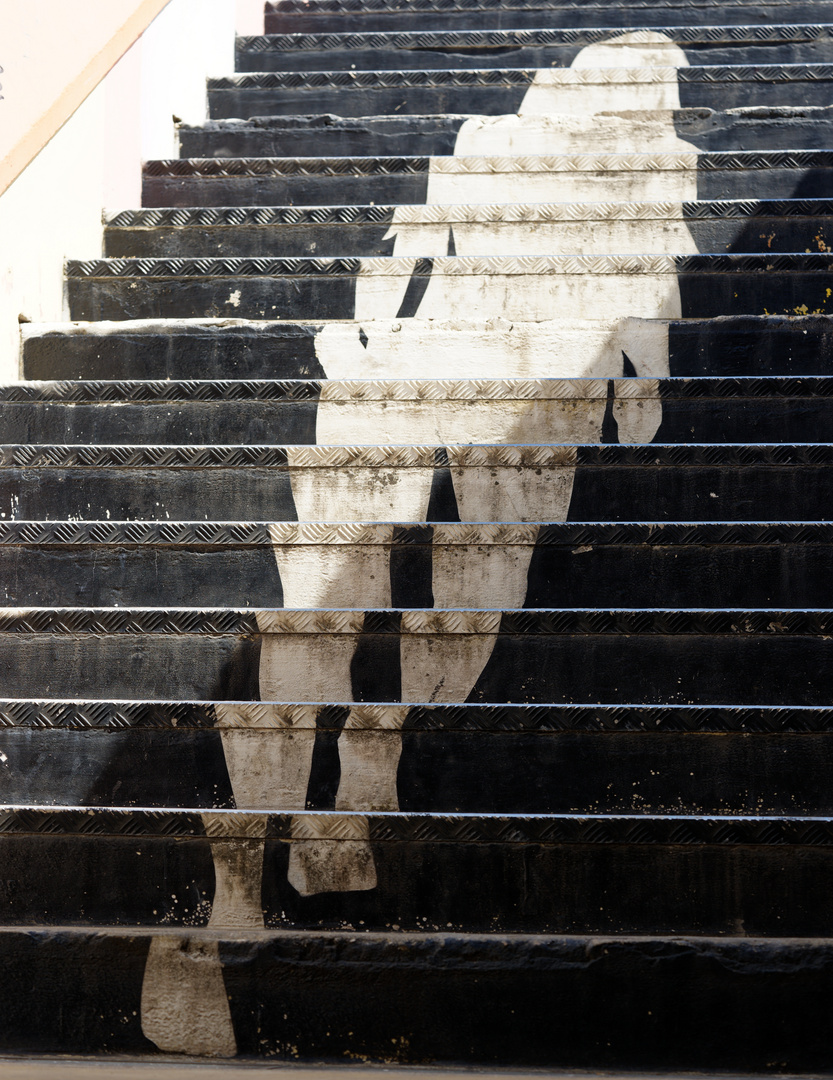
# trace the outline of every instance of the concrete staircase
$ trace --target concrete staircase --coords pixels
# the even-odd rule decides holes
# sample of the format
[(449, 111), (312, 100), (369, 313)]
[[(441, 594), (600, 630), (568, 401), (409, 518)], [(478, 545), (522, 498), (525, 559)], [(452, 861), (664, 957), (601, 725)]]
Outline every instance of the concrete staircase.
[(208, 123), (181, 130), (182, 158), (146, 164), (143, 208), (107, 214), (103, 258), (66, 265), (70, 324), (25, 328), (22, 383), (0, 387), (1, 770), (7, 795), (0, 813), (0, 1049), (6, 1051), (635, 1069), (826, 1070), (833, 1054), (833, 526), (833, 22), (829, 0), (677, 3), (537, 0), (279, 0), (266, 6), (266, 36), (238, 41), (238, 74), (210, 80)]

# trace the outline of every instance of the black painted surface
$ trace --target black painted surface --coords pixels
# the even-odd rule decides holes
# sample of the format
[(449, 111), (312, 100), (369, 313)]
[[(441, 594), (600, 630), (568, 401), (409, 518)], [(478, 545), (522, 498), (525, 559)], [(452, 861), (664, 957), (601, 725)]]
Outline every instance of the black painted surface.
[(209, 121), (200, 126), (179, 125), (178, 132), (181, 157), (205, 157), (312, 156), (329, 153), (333, 156), (371, 155), (392, 156), (408, 154), (444, 155), (453, 153), (458, 131), (465, 118), (460, 116), (439, 116), (416, 118), (407, 116), (347, 118), (326, 114), (321, 116), (261, 117), (229, 122)]
[[(272, 73), (211, 78), (208, 83), (209, 118), (214, 119), (330, 114), (348, 117), (400, 114), (411, 115), (450, 113), (496, 116), (517, 113), (536, 73), (532, 70), (508, 71), (502, 81), (499, 69), (492, 69), (479, 79), (477, 71), (468, 70), (462, 78), (440, 74), (423, 78), (409, 73), (406, 85), (392, 86), (377, 85), (389, 81), (381, 77), (374, 86), (365, 85), (374, 73), (348, 81), (338, 72), (327, 82), (326, 73), (301, 86), (290, 85), (296, 80)], [(755, 64), (743, 80), (729, 68), (710, 68), (708, 80), (688, 81), (686, 68), (679, 74), (679, 95), (682, 108), (726, 109), (755, 106), (825, 106), (830, 105), (833, 76), (825, 65), (826, 78), (800, 65), (792, 69), (774, 68), (770, 77)]]
[(241, 469), (233, 467), (217, 471), (199, 469), (165, 470), (139, 467), (135, 469), (27, 469), (0, 471), (0, 504), (9, 518), (61, 520), (68, 519), (175, 520), (240, 520), (245, 517), (265, 521), (295, 520), (295, 510), (287, 471), (279, 469)]
[[(364, 257), (388, 256), (394, 254), (395, 237), (386, 239), (395, 208), (374, 208), (373, 220), (348, 225), (338, 222), (291, 224), (281, 220), (272, 225), (242, 224), (176, 224), (112, 223), (105, 229), (104, 254), (109, 257), (220, 256), (232, 250), (238, 256), (322, 257), (348, 254)], [(833, 248), (833, 208), (829, 202), (818, 200), (818, 213), (814, 215), (812, 201), (806, 204), (807, 214), (778, 214), (779, 204), (774, 204), (772, 214), (766, 214), (765, 203), (759, 212), (746, 217), (729, 212), (721, 215), (717, 207), (712, 217), (686, 217), (686, 225), (699, 252), (785, 252), (824, 251)], [(603, 220), (592, 223), (593, 232), (603, 238), (608, 226)], [(361, 216), (350, 208), (344, 208), (344, 218)], [(631, 247), (639, 246), (639, 233), (634, 229)], [(500, 225), (493, 225), (495, 239), (500, 239)], [(620, 240), (617, 248), (612, 243), (609, 250), (623, 250)], [(556, 232), (552, 250), (559, 247)], [(483, 224), (484, 233), (491, 226)]]
[(325, 375), (315, 355), (315, 337), (321, 325), (284, 324), (279, 326), (237, 326), (230, 320), (219, 325), (161, 326), (154, 328), (124, 327), (104, 334), (93, 328), (87, 333), (55, 330), (24, 339), (22, 367), (25, 379), (132, 378), (239, 378), (262, 377), (314, 379)]
[[(558, 937), (460, 937), (453, 934), (377, 935), (276, 933), (260, 937), (229, 933), (220, 939), (225, 981), (241, 1055), (276, 1060), (342, 1060), (345, 1044), (368, 1060), (406, 1063), (461, 1062), (553, 1066), (736, 1069), (824, 1071), (831, 1057), (831, 1036), (826, 1020), (833, 997), (833, 959), (829, 943), (668, 937), (597, 939)], [(5, 930), (0, 935), (4, 975), (0, 988), (4, 1011), (3, 1048), (16, 1051), (153, 1053), (140, 1028), (141, 980), (151, 936), (119, 932)], [(196, 934), (195, 941), (217, 941), (217, 936)]]
[[(403, 811), (489, 814), (642, 813), (707, 814), (830, 814), (833, 810), (829, 779), (833, 765), (833, 738), (829, 732), (818, 734), (583, 732), (413, 730), (407, 722), (398, 777), (399, 804)], [(206, 730), (55, 731), (19, 728), (0, 730), (0, 751), (5, 755), (3, 800), (12, 804), (216, 809), (235, 806), (218, 731)], [(324, 761), (310, 783), (307, 807), (333, 809), (338, 778), (338, 764)], [(402, 904), (411, 890), (401, 856), (396, 856)], [(264, 744), (287, 736), (275, 730), (260, 734)], [(392, 922), (397, 922), (393, 894), (387, 901)], [(87, 841), (87, 860), (95, 857), (93, 842)], [(498, 888), (495, 903), (506, 904), (506, 897)], [(818, 919), (829, 918), (822, 906)]]
[[(775, 845), (758, 847), (576, 844), (424, 843), (373, 843), (379, 885), (369, 891), (300, 897), (286, 881), (288, 844), (278, 841), (266, 841), (263, 905), (267, 927), (315, 930), (353, 928), (362, 933), (383, 930), (514, 933), (732, 933), (742, 926), (747, 934), (778, 934), (788, 919), (794, 938), (824, 936), (829, 930), (829, 914), (817, 900), (833, 886), (833, 851)], [(5, 888), (0, 896), (0, 925), (204, 927), (209, 917), (214, 877), (208, 840), (121, 838), (47, 837), (0, 838)], [(464, 886), (471, 880), (480, 883), (476, 891)]]
[(65, 546), (0, 547), (0, 596), (5, 605), (40, 606), (172, 606), (283, 606), (283, 595), (273, 550), (267, 545), (231, 548), (198, 546)]
[(317, 403), (313, 401), (278, 402), (274, 401), (223, 402), (215, 401), (147, 401), (140, 404), (114, 403), (35, 403), (20, 405), (0, 402), (0, 442), (39, 443), (148, 443), (172, 442), (184, 444), (217, 443), (268, 443), (306, 444), (315, 442), (315, 420)]
[[(336, 175), (332, 176), (281, 176), (255, 175), (247, 177), (210, 178), (166, 176), (153, 175), (147, 168), (143, 175), (142, 204), (149, 207), (159, 206), (300, 205), (359, 203), (425, 203), (427, 187), (427, 165), (426, 170), (412, 175), (399, 174), (367, 176)], [(825, 194), (833, 191), (832, 183)]]
[[(334, 156), (396, 156), (406, 154), (453, 155), (457, 133), (466, 116), (372, 116), (352, 119), (326, 114), (318, 116), (273, 117), (262, 116), (246, 120), (208, 121), (200, 126), (179, 125), (178, 131), (181, 157)], [(675, 110), (674, 125), (679, 137), (705, 151), (796, 149), (814, 149), (831, 145), (831, 107), (819, 106), (802, 108), (779, 106), (739, 108), (729, 113), (703, 108)]]
[[(104, 277), (70, 277), (66, 284), (71, 317), (75, 320), (238, 317), (253, 319), (349, 319), (355, 316), (355, 275), (345, 273), (304, 275), (302, 270), (294, 274), (259, 275), (248, 270), (241, 274), (193, 277), (187, 275)], [(705, 318), (724, 315), (792, 315), (833, 313), (833, 295), (830, 288), (833, 273), (790, 271), (789, 256), (782, 256), (780, 265), (767, 272), (764, 265), (750, 273), (739, 270), (686, 272), (677, 274), (684, 318)], [(403, 312), (390, 311), (388, 318), (402, 317)], [(553, 318), (568, 314), (553, 308)], [(509, 312), (512, 318), (519, 318), (522, 310)]]
[[(525, 603), (529, 608), (603, 606), (611, 603), (627, 607), (696, 606), (772, 607), (833, 607), (833, 543), (820, 541), (757, 543), (739, 538), (716, 542), (603, 542), (588, 525), (583, 543), (538, 545), (532, 560)], [(0, 546), (0, 571), (3, 603), (12, 606), (283, 606), (282, 590), (274, 555), (270, 545), (213, 547), (193, 543), (133, 545), (41, 545)], [(421, 607), (430, 601), (431, 547), (411, 544), (391, 551), (394, 603), (401, 607)]]
[[(551, 31), (449, 32), (445, 34), (430, 31), (365, 35), (350, 33), (347, 26), (343, 37), (327, 34), (320, 37), (288, 38), (281, 35), (236, 38), (235, 70), (239, 72), (346, 70), (410, 70), (569, 67), (582, 47), (620, 35), (621, 28), (574, 30), (559, 33)], [(652, 27), (679, 45), (692, 65), (743, 64), (775, 64), (825, 62), (829, 57), (833, 41), (827, 26), (751, 27), (747, 33), (698, 33), (688, 26)]]
[(653, 5), (647, 2), (621, 4), (601, 1), (592, 3), (543, 3), (483, 4), (473, 8), (466, 5), (405, 4), (331, 6), (296, 5), (291, 9), (287, 6), (266, 4), (265, 33), (302, 33), (440, 29), (452, 28), (471, 29), (561, 28), (580, 26), (630, 27), (695, 26), (798, 22), (831, 22), (831, 10), (827, 0), (785, 0), (725, 4), (710, 0), (688, 4), (665, 2)]
[(794, 318), (728, 318), (672, 323), (669, 332), (669, 357), (671, 374), (676, 376), (713, 375), (733, 375), (744, 376), (774, 374), (790, 375), (833, 372), (833, 324), (824, 317), (809, 316)]
[[(500, 633), (492, 656), (470, 697), (475, 702), (563, 703), (574, 702), (822, 705), (830, 699), (831, 643), (821, 634), (798, 635), (778, 629), (764, 633), (710, 634), (666, 633), (647, 635)], [(181, 698), (231, 700), (240, 699), (240, 680), (256, 681), (257, 667), (250, 650), (260, 639), (248, 633), (111, 636), (21, 633), (0, 635), (5, 692), (10, 696), (95, 697), (106, 687), (109, 697)], [(391, 695), (378, 692), (392, 682), (391, 647), (394, 636), (364, 633), (361, 640), (362, 662), (352, 667), (354, 697), (359, 701), (392, 700)]]
[[(149, 207), (288, 205), (309, 206), (319, 205), (425, 203), (427, 188), (427, 160), (425, 167), (417, 166), (418, 171), (408, 174), (397, 172), (385, 175), (352, 175), (346, 170), (340, 175), (269, 175), (265, 169), (259, 174), (223, 176), (176, 175), (173, 170), (163, 171), (155, 162), (145, 165), (142, 204)], [(706, 163), (698, 169), (698, 197), (702, 199), (743, 199), (752, 196), (763, 199), (796, 198), (830, 198), (833, 194), (830, 163), (807, 167), (783, 159), (779, 162), (750, 162), (743, 168), (716, 168)]]
[[(53, 331), (23, 339), (23, 373), (27, 379), (208, 378), (318, 378), (326, 376), (315, 356), (314, 338), (319, 326), (286, 323), (276, 326), (265, 323), (235, 327), (231, 322), (215, 326), (162, 327), (142, 332), (127, 326), (103, 334)], [(733, 317), (670, 323), (669, 338), (671, 374), (678, 376), (728, 376), (833, 374), (833, 323), (826, 317)]]
[[(288, 472), (285, 468), (231, 467), (162, 469), (139, 465), (135, 468), (101, 467), (3, 468), (0, 472), (0, 506), (9, 520), (210, 520), (223, 521), (250, 520), (273, 521), (296, 520)], [(715, 521), (815, 521), (827, 519), (833, 488), (833, 466), (807, 464), (691, 465), (652, 465), (646, 458), (645, 463), (579, 464), (569, 514), (570, 521)]]

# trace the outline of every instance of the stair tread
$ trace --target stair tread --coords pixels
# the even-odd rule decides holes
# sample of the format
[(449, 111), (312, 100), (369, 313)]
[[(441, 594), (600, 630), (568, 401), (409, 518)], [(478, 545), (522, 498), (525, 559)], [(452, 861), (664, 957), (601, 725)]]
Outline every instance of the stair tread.
[(469, 401), (594, 400), (607, 397), (609, 382), (614, 381), (618, 399), (736, 399), (833, 397), (833, 376), (811, 376), (685, 377), (639, 378), (532, 378), (428, 379), (230, 380), (46, 380), (0, 384), (0, 404), (68, 403), (93, 402), (106, 404), (184, 401), (235, 402), (258, 401), (302, 402), (321, 398), (341, 402), (402, 401), (430, 403), (449, 400)]
[[(340, 46), (359, 48), (365, 45), (401, 44), (405, 46), (467, 46), (488, 45), (494, 47), (508, 43), (587, 44), (604, 41), (613, 33), (621, 33), (621, 26), (578, 26), (570, 28), (412, 30), (386, 31), (355, 31), (314, 33), (241, 35), (237, 37), (238, 48), (261, 52), (270, 51), (287, 52), (317, 46), (329, 51)], [(739, 25), (735, 24), (651, 26), (647, 27), (633, 26), (628, 31), (634, 43), (639, 44), (641, 34), (645, 43), (651, 43), (651, 34), (661, 33), (684, 43), (718, 41), (736, 44), (746, 41), (785, 41), (826, 39), (833, 34), (830, 23), (787, 22), (779, 23)]]
[(451, 222), (567, 222), (589, 220), (709, 219), (719, 217), (738, 219), (766, 217), (818, 217), (833, 214), (833, 199), (730, 199), (677, 202), (622, 202), (457, 204), (368, 204), (307, 206), (155, 207), (105, 212), (104, 224), (108, 229), (173, 227), (179, 229), (208, 225), (235, 227), (279, 225), (283, 228), (308, 224), (320, 225), (388, 222), (395, 212), (397, 224)]
[(650, 153), (589, 152), (580, 154), (523, 155), (492, 157), (486, 155), (458, 156), (394, 155), (390, 156), (356, 155), (351, 156), (223, 157), (152, 159), (144, 163), (143, 171), (146, 176), (202, 176), (206, 177), (263, 176), (272, 174), (301, 175), (342, 175), (353, 170), (368, 173), (424, 173), (431, 169), (447, 173), (471, 174), (483, 170), (492, 173), (496, 164), (505, 172), (525, 172), (537, 165), (552, 172), (559, 167), (575, 172), (578, 165), (584, 165), (588, 170), (649, 168), (664, 160), (672, 167), (688, 164), (699, 169), (736, 169), (787, 166), (800, 168), (829, 167), (833, 161), (833, 150), (821, 149), (779, 150), (756, 150)]
[(367, 721), (367, 730), (387, 729), (388, 720), (400, 724), (403, 711), (407, 711), (407, 729), (421, 731), (465, 731), (510, 735), (524, 731), (545, 733), (567, 731), (598, 733), (624, 732), (753, 734), (800, 733), (830, 733), (833, 729), (833, 706), (658, 705), (510, 704), (360, 703), (281, 703), (265, 701), (228, 702), (133, 700), (108, 701), (95, 699), (18, 698), (0, 701), (0, 730), (136, 731), (167, 730), (190, 731), (216, 728), (216, 706), (225, 706), (227, 723), (236, 711), (245, 725), (254, 730), (341, 730), (344, 710), (352, 707)]

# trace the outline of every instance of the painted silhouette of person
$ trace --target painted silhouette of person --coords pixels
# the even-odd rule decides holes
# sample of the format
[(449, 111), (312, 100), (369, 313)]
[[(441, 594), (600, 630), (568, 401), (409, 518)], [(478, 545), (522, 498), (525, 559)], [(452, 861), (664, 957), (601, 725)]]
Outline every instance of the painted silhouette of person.
[[(581, 49), (568, 71), (538, 71), (516, 116), (470, 117), (459, 130), (454, 157), (511, 157), (589, 154), (669, 154), (659, 185), (657, 172), (637, 169), (629, 175), (628, 202), (666, 200), (670, 211), (661, 225), (647, 221), (633, 254), (693, 254), (696, 248), (676, 206), (696, 198), (696, 167), (674, 167), (674, 156), (698, 152), (675, 134), (672, 110), (680, 107), (675, 70), (688, 64), (683, 51), (661, 33), (637, 32)], [(669, 374), (667, 326), (659, 321), (681, 317), (679, 286), (673, 273), (625, 288), (621, 275), (597, 274), (593, 280), (601, 322), (572, 335), (575, 348), (531, 369), (521, 350), (459, 358), (459, 368), (450, 367), (448, 352), (434, 358), (418, 334), (390, 354), (391, 322), (401, 312), (409, 277), (358, 276), (354, 325), (334, 324), (320, 332), (316, 350), (329, 379), (416, 379), (470, 377), (473, 365), (479, 378), (660, 378)], [(435, 608), (489, 608), (493, 630), (483, 634), (449, 635), (439, 648), (429, 635), (402, 635), (400, 650), (403, 703), (464, 702), (494, 649), (501, 611), (523, 606), (531, 548), (493, 546), (460, 552), (440, 545), (433, 549), (432, 582)], [(415, 314), (417, 319), (486, 321), (520, 308), (529, 322), (571, 318), (571, 310), (555, 311), (532, 275), (463, 276), (448, 272), (442, 257), (554, 255), (548, 241), (522, 220), (484, 240), (482, 224), (412, 225), (404, 209), (393, 216), (394, 256), (435, 259), (433, 271)], [(318, 445), (501, 443), (511, 444), (600, 442), (606, 402), (600, 398), (556, 429), (533, 400), (520, 409), (492, 409), (480, 402), (462, 411), (387, 409), (371, 402), (350, 421), (323, 384), (316, 435)], [(298, 469), (291, 477), (299, 522), (425, 522), (434, 470), (428, 468), (341, 470), (324, 489), (311, 469)], [(279, 812), (305, 809), (315, 731), (290, 729), (274, 740), (250, 739), (240, 708), (218, 706), (218, 720), (236, 803), (242, 809)], [(347, 608), (380, 609), (392, 606), (387, 548), (331, 544), (296, 550), (275, 544), (286, 609)], [(263, 702), (351, 702), (353, 697), (350, 667), (359, 635), (337, 635), (264, 635), (260, 671), (260, 695)], [(156, 938), (146, 972), (143, 1017), (144, 1033), (163, 1049), (196, 1052), (194, 999), (212, 1000), (210, 1038), (216, 1054), (235, 1044), (230, 1016), (221, 1020), (218, 993), (223, 978), (217, 956), (197, 966), (205, 983), (184, 994), (181, 952)], [(451, 473), (461, 522), (557, 522), (567, 520), (575, 467), (514, 471), (497, 485), (490, 468), (456, 467), (451, 453)], [(537, 171), (468, 174), (443, 171), (444, 159), (434, 159), (428, 176), (427, 203), (517, 204), (521, 177), (525, 203), (609, 202), (605, 174)], [(363, 738), (361, 711), (352, 709), (339, 740), (341, 772), (336, 810), (398, 810), (396, 780), (406, 706), (390, 712), (394, 727)], [(301, 894), (374, 888), (376, 879), (373, 856), (357, 818), (358, 838), (348, 844), (321, 835), (305, 839), (302, 819), (290, 848), (289, 881)], [(262, 928), (261, 887), (263, 843), (255, 823), (250, 844), (214, 841), (216, 888), (211, 927)], [(620, 442), (651, 442), (662, 419), (659, 398), (614, 403)], [(572, 233), (577, 249), (566, 254), (610, 255), (609, 231), (597, 220)], [(179, 1023), (164, 1002), (172, 984), (193, 1005)]]

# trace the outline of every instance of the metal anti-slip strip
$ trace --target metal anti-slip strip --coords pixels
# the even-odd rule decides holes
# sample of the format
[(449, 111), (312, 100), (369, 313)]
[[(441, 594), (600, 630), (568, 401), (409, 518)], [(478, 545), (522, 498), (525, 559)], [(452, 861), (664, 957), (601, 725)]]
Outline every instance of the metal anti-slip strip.
[[(442, 13), (459, 12), (471, 15), (477, 12), (531, 10), (546, 11), (568, 9), (608, 9), (615, 5), (634, 9), (642, 7), (678, 9), (682, 15), (689, 8), (703, 5), (687, 0), (628, 0), (623, 5), (617, 0), (526, 0), (476, 0), (475, 5), (469, 0), (266, 0), (265, 16), (295, 14), (307, 16), (320, 14), (353, 15), (381, 12), (395, 14), (417, 11), (429, 13)], [(784, 0), (767, 3), (760, 0), (733, 0), (733, 7), (774, 8), (782, 7), (789, 12), (790, 0)], [(715, 4), (709, 2), (707, 6), (713, 9)]]
[(108, 731), (193, 730), (220, 728), (240, 728), (270, 734), (298, 730), (342, 730), (346, 715), (351, 712), (353, 725), (366, 731), (469, 732), (504, 735), (527, 732), (547, 733), (572, 732), (590, 733), (643, 732), (661, 734), (711, 733), (722, 734), (833, 734), (833, 708), (804, 706), (582, 705), (529, 705), (337, 703), (199, 702), (32, 700), (0, 700), (0, 729)]
[(537, 86), (667, 84), (688, 83), (697, 84), (778, 83), (813, 83), (833, 81), (833, 64), (747, 65), (700, 65), (689, 67), (662, 66), (640, 67), (589, 67), (449, 69), (348, 70), (249, 72), (208, 78), (207, 83), (209, 92), (248, 89), (273, 90), (309, 89), (368, 90), (392, 88), (421, 88), (526, 87), (535, 82)]
[[(15, 469), (232, 469), (371, 468), (409, 468), (434, 469), (437, 445), (375, 445), (341, 446), (297, 445), (125, 445), (0, 444), (0, 468)], [(453, 445), (445, 448), (450, 468), (573, 468), (577, 465), (615, 467), (825, 467), (833, 464), (833, 444), (652, 444)]]
[[(256, 54), (278, 52), (389, 49), (425, 49), (474, 48), (571, 46), (605, 42), (622, 34), (622, 27), (585, 27), (564, 29), (393, 31), (276, 34), (237, 37), (238, 54)], [(767, 25), (641, 27), (627, 30), (630, 44), (654, 43), (657, 33), (681, 44), (708, 44), (725, 43), (731, 45), (816, 41), (830, 38), (833, 34), (831, 24), (771, 23)]]
[[(404, 401), (429, 405), (452, 400), (477, 401), (599, 400), (607, 397), (610, 380), (596, 378), (482, 379), (272, 380), (82, 380), (17, 382), (0, 386), (0, 404), (22, 405), (43, 402), (140, 404), (144, 403), (197, 402), (243, 403), (260, 401), (289, 403), (315, 401), (321, 398), (348, 403)], [(833, 376), (784, 377), (685, 378), (631, 378), (614, 380), (617, 398), (638, 399), (700, 399), (833, 398)]]
[(385, 610), (333, 609), (61, 608), (0, 608), (0, 635), (76, 635), (107, 637), (115, 635), (210, 636), (297, 635), (472, 635), (601, 636), (693, 636), (830, 637), (833, 633), (833, 610), (708, 609), (527, 609), (521, 610), (421, 609)]
[(833, 150), (751, 150), (696, 153), (541, 155), (525, 155), (494, 157), (460, 156), (331, 157), (191, 158), (150, 160), (143, 165), (143, 173), (150, 177), (195, 177), (203, 179), (222, 179), (273, 176), (421, 175), (430, 172), (465, 175), (476, 174), (546, 172), (665, 171), (696, 170), (700, 171), (833, 168)]
[(315, 840), (468, 844), (576, 844), (593, 846), (610, 844), (688, 846), (833, 846), (833, 819), (826, 817), (770, 817), (655, 815), (513, 815), (309, 812), (262, 814), (249, 812), (221, 811), (75, 808), (42, 808), (11, 806), (0, 809), (0, 835), (115, 836), (209, 839), (268, 838), (292, 842)]
[(149, 228), (311, 226), (334, 226), (391, 223), (395, 215), (397, 224), (480, 223), (515, 225), (536, 222), (556, 224), (589, 221), (704, 220), (813, 217), (833, 216), (833, 200), (811, 199), (749, 200), (704, 200), (683, 202), (612, 202), (369, 205), (226, 207), (168, 207), (121, 210), (105, 215), (105, 224), (108, 229)]
[(430, 259), (392, 256), (360, 258), (355, 257), (311, 258), (243, 257), (201, 258), (183, 257), (147, 258), (105, 258), (87, 261), (69, 260), (66, 265), (66, 277), (72, 279), (237, 278), (284, 277), (393, 277), (548, 276), (724, 274), (832, 274), (833, 270), (833, 253), (807, 254), (542, 256), (443, 256)]
[(16, 521), (0, 520), (0, 547), (39, 547), (48, 546), (236, 548), (291, 546), (380, 546), (391, 547), (546, 546), (582, 547), (636, 546), (640, 548), (702, 546), (712, 548), (779, 547), (833, 544), (833, 522), (615, 522), (525, 523), (444, 523), (429, 524), (401, 523), (332, 522), (92, 521)]

